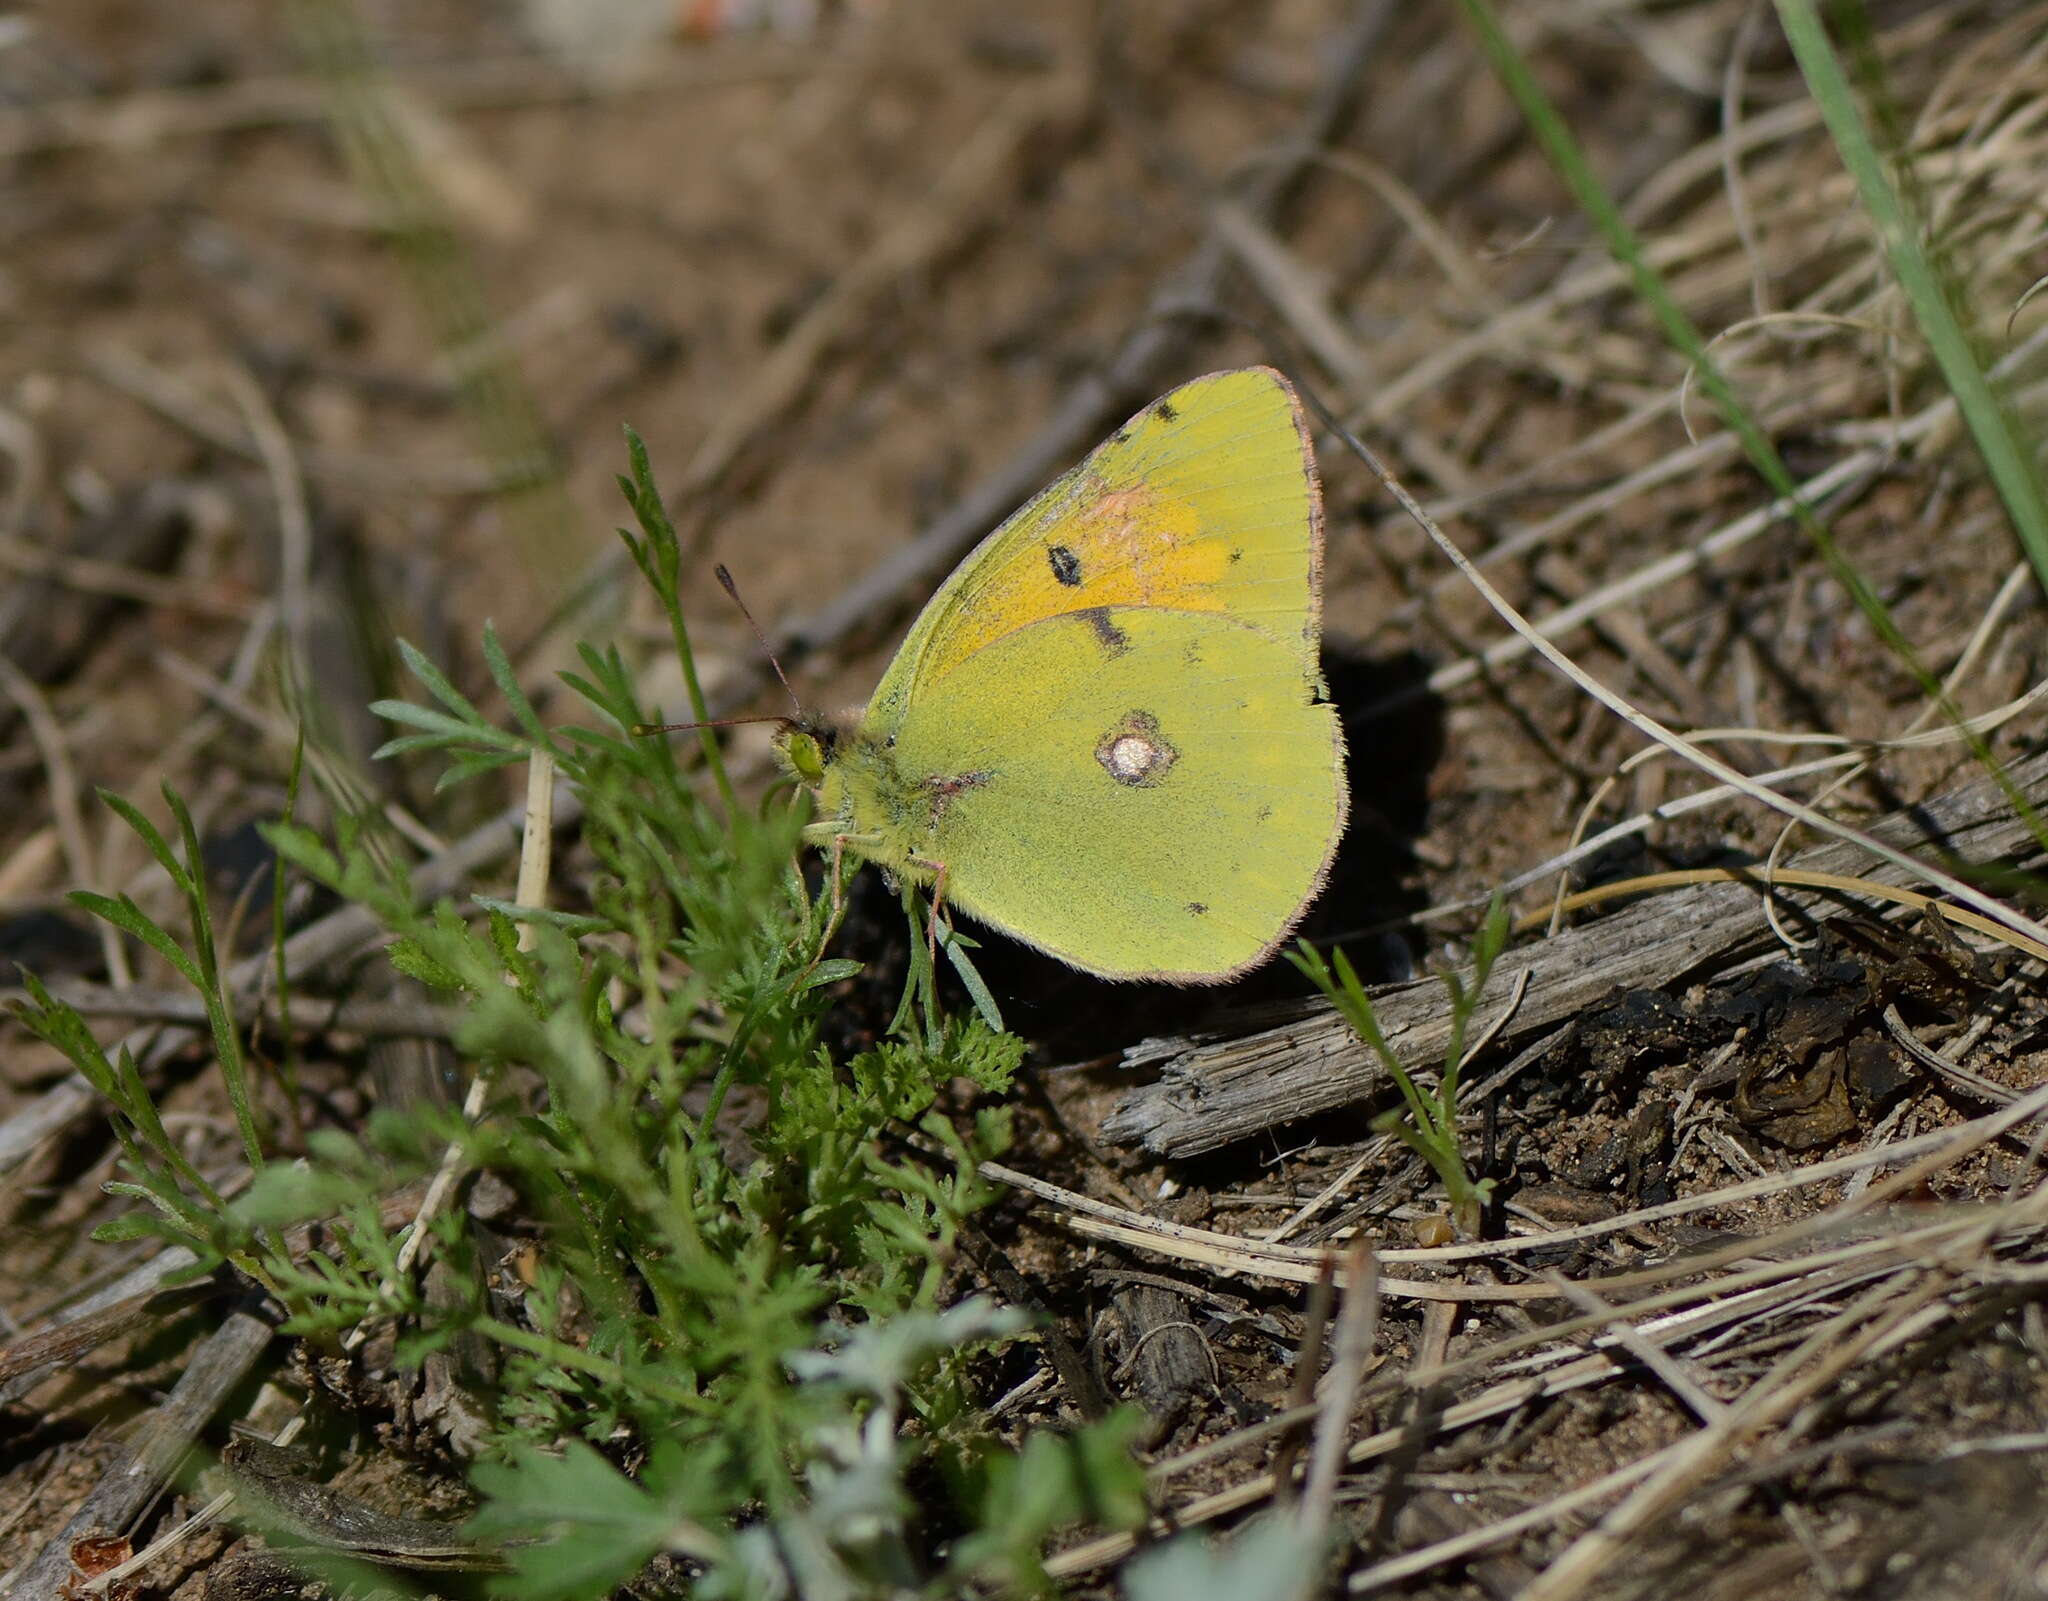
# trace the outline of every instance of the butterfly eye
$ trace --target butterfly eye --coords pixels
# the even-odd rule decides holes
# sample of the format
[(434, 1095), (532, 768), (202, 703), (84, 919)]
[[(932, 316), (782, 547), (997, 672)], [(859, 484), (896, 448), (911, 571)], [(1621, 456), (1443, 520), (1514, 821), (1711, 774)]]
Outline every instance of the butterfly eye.
[(824, 752), (815, 736), (801, 729), (787, 728), (776, 739), (776, 750), (789, 771), (804, 784), (815, 786), (823, 780), (825, 768)]

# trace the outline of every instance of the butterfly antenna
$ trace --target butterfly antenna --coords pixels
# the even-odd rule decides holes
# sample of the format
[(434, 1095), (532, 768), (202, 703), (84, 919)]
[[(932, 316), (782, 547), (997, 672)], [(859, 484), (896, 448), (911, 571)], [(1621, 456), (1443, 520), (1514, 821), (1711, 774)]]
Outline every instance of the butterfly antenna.
[(675, 732), (687, 732), (705, 728), (725, 728), (764, 723), (788, 724), (789, 719), (776, 715), (754, 715), (719, 719), (673, 723), (637, 723), (630, 725), (629, 732), (636, 737)]
[(714, 571), (718, 582), (732, 600), (755, 635), (769, 664), (792, 702), (801, 714), (802, 705), (788, 679), (767, 637), (739, 594), (735, 582), (727, 568), (722, 563), (715, 566)]
[[(719, 563), (714, 569), (718, 581), (737, 607), (758, 640), (769, 663), (801, 717), (802, 707), (765, 635), (737, 591), (735, 583), (726, 567)], [(636, 736), (691, 731), (702, 728), (721, 728), (768, 722), (787, 724), (790, 719), (774, 715), (756, 715), (694, 722), (632, 725), (630, 732)]]

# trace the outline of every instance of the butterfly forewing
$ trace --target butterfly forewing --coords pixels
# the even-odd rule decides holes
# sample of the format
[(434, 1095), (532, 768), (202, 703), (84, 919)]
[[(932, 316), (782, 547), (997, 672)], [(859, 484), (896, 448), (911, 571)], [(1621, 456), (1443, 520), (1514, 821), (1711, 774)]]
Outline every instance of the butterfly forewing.
[(1319, 630), (1320, 506), (1313, 457), (1298, 399), (1286, 381), (1270, 369), (1254, 368), (1199, 377), (1150, 405), (985, 540), (935, 595), (884, 678), (870, 707), (870, 721), (889, 727), (953, 669), (1014, 631), (1056, 616), (1124, 605), (1223, 614), (1270, 633), (1293, 653), (1298, 679), (1314, 684)]

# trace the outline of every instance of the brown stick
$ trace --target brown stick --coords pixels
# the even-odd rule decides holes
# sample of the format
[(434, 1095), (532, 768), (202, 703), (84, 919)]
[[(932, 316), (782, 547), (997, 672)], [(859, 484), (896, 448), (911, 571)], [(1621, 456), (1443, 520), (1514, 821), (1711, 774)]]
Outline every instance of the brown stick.
[(200, 1345), (164, 1404), (144, 1425), (131, 1450), (94, 1487), (62, 1529), (42, 1547), (18, 1575), (8, 1594), (24, 1597), (57, 1596), (60, 1584), (74, 1575), (71, 1553), (74, 1543), (94, 1533), (122, 1531), (158, 1495), (213, 1412), (251, 1370), (273, 1337), (270, 1325), (247, 1313), (236, 1311)]

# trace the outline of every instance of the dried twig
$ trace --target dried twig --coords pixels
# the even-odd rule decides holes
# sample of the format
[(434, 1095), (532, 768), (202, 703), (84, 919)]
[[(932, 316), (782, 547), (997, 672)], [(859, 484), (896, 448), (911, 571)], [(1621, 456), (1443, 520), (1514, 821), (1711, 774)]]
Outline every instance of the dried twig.
[(164, 1404), (151, 1416), (122, 1463), (103, 1476), (65, 1525), (11, 1578), (0, 1574), (0, 1592), (26, 1597), (54, 1596), (72, 1571), (72, 1543), (92, 1533), (123, 1529), (156, 1496), (212, 1413), (243, 1381), (268, 1346), (274, 1332), (269, 1324), (246, 1312), (236, 1310), (198, 1346)]

